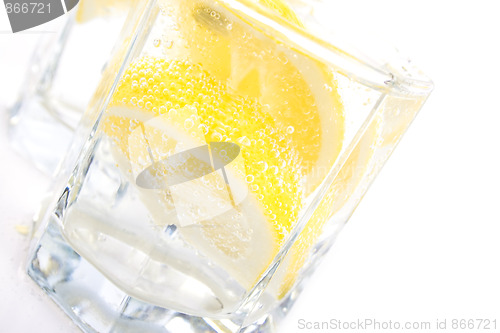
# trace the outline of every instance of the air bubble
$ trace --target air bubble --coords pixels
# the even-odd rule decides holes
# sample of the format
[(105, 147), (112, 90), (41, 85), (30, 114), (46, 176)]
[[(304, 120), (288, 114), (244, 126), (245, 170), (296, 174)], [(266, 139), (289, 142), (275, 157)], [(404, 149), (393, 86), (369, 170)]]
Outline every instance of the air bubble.
[(264, 161), (260, 161), (257, 163), (261, 168), (261, 172), (263, 172), (267, 171), (268, 167), (268, 164)]
[(247, 183), (252, 183), (254, 180), (254, 176), (252, 175), (247, 175), (246, 178), (245, 177)]
[(173, 41), (171, 40), (167, 40), (169, 41), (165, 41), (164, 45), (166, 49), (168, 49), (172, 48), (173, 44)]
[(207, 135), (209, 131), (209, 130), (208, 126), (204, 124), (201, 124), (197, 127), (200, 128), (201, 128), (203, 132), (204, 135)]
[(277, 175), (279, 171), (278, 167), (276, 166), (271, 166), (270, 169), (271, 172), (275, 174), (273, 175)]
[(191, 129), (194, 125), (194, 124), (193, 120), (188, 118), (188, 120), (187, 118), (184, 122), (184, 125), (185, 129)]
[(281, 63), (286, 64), (288, 63), (288, 58), (282, 54), (278, 56), (278, 59)]
[(288, 126), (286, 130), (288, 134), (293, 134), (295, 129), (294, 128), (293, 126)]
[(214, 132), (213, 137), (216, 142), (221, 142), (223, 138), (223, 137), (220, 133), (216, 132)]

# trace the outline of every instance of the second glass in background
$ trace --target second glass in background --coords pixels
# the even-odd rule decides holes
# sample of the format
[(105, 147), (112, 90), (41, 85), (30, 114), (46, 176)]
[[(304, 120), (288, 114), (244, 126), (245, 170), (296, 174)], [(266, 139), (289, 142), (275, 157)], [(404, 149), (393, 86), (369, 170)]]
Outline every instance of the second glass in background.
[(76, 127), (92, 96), (128, 14), (135, 0), (112, 1), (81, 0), (76, 8), (60, 19), (66, 21), (59, 32), (43, 34), (39, 41), (31, 60), (18, 98), (9, 111), (10, 120), (9, 129), (10, 139), (14, 148), (46, 174), (53, 174), (57, 166), (61, 161), (71, 142)]

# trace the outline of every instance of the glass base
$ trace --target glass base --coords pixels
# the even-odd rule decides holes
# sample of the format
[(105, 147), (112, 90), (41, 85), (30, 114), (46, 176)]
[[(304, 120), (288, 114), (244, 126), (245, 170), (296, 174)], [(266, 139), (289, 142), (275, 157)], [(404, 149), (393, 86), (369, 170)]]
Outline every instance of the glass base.
[[(81, 112), (65, 106), (56, 104), (55, 100), (36, 94), (27, 98), (20, 99), (10, 110), (11, 115), (9, 132), (12, 146), (23, 156), (34, 163), (37, 168), (48, 174), (53, 174), (69, 147), (74, 134), (74, 127), (78, 122)], [(65, 114), (68, 119), (62, 119), (61, 114)]]
[(59, 228), (57, 217), (52, 216), (49, 221), (44, 233), (32, 250), (29, 259), (27, 269), (28, 274), (64, 311), (84, 332), (118, 332), (122, 333), (131, 332), (240, 332), (244, 333), (259, 332), (276, 332), (276, 326), (284, 317), (297, 297), (301, 288), (297, 288), (281, 301), (277, 308), (263, 317), (249, 324), (247, 318), (217, 319), (187, 315), (176, 311), (149, 304), (129, 296), (109, 281), (93, 266), (72, 249), (70, 245), (64, 240)]

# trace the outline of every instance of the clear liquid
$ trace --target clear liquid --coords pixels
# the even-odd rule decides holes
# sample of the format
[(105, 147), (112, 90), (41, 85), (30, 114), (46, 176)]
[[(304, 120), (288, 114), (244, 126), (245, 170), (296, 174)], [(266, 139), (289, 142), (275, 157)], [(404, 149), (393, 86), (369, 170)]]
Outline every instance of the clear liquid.
[(144, 204), (136, 187), (123, 177), (121, 170), (115, 166), (116, 162), (109, 150), (109, 142), (101, 141), (96, 148), (96, 152), (77, 200), (66, 212), (64, 234), (71, 245), (105, 275), (130, 295), (151, 303), (202, 316), (232, 312), (246, 291), (226, 273), (215, 266), (210, 259), (200, 255), (192, 244), (187, 243), (177, 229), (174, 217), (169, 225), (169, 216), (164, 216), (165, 224), (160, 226), (154, 222), (149, 209)]
[(11, 138), (15, 147), (24, 155), (34, 162), (37, 167), (48, 174), (52, 174), (68, 149), (75, 130), (95, 90), (112, 50), (115, 41), (125, 20), (126, 12), (119, 12), (104, 18), (99, 18), (83, 23), (75, 22), (75, 8), (60, 33), (55, 36), (45, 36), (40, 42), (33, 58), (21, 96), (11, 110)]

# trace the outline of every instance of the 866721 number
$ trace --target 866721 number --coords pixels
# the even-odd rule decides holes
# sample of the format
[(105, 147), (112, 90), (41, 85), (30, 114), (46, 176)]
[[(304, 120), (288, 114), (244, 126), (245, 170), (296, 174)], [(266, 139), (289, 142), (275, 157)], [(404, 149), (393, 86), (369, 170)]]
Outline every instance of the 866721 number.
[(44, 4), (46, 3), (29, 2), (31, 3), (6, 3), (5, 5), (7, 13), (8, 14), (14, 13), (16, 14), (23, 13), (27, 14), (28, 13), (45, 14), (51, 12), (50, 3)]

